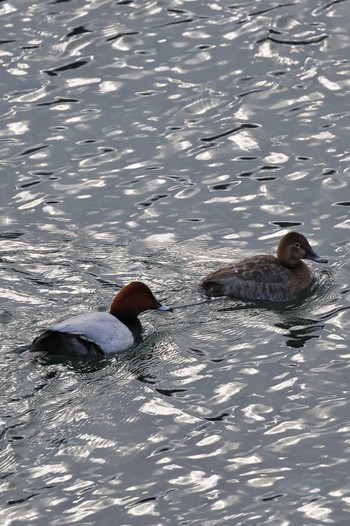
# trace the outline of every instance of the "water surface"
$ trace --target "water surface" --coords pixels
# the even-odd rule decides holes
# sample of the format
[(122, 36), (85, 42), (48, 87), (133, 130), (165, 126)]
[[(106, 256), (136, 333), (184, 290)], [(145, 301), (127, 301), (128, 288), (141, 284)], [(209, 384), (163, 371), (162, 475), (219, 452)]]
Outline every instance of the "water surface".
[[(125, 526), (201, 525), (282, 526), (334, 524), (347, 526), (349, 511), (349, 281), (349, 89), (349, 2), (291, 2), (109, 1), (1, 2), (1, 35), (0, 228), (1, 409), (1, 521), (3, 525), (117, 524)], [(173, 314), (151, 312), (143, 315), (144, 339), (128, 352), (101, 361), (42, 363), (30, 361), (25, 352), (34, 336), (52, 321), (92, 309), (106, 310), (119, 287), (135, 279), (146, 281), (160, 299), (175, 307)], [(273, 252), (281, 236), (291, 228), (305, 233), (319, 254), (329, 258), (328, 266), (312, 265), (318, 280), (312, 295), (301, 302), (281, 308), (244, 303), (226, 298), (208, 299), (198, 287), (199, 280), (211, 270), (252, 253)]]

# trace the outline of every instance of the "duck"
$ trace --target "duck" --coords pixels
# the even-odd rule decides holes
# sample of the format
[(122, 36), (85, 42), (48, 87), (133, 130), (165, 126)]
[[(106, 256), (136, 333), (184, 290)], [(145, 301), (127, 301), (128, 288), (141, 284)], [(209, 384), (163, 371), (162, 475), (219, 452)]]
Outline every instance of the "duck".
[(112, 301), (109, 312), (93, 312), (77, 315), (52, 325), (35, 339), (30, 346), (29, 351), (41, 355), (96, 356), (125, 351), (134, 345), (143, 330), (138, 315), (147, 310), (172, 311), (171, 307), (160, 303), (146, 284), (139, 281), (133, 281), (122, 288)]
[(313, 249), (304, 235), (297, 232), (289, 232), (279, 241), (276, 257), (272, 255), (254, 255), (215, 271), (205, 277), (201, 284), (205, 291), (211, 295), (218, 296), (229, 296), (243, 300), (258, 300), (276, 302), (286, 302), (298, 299), (311, 286), (315, 279), (309, 267), (301, 260), (306, 259), (319, 263), (328, 263), (327, 259), (318, 255)]

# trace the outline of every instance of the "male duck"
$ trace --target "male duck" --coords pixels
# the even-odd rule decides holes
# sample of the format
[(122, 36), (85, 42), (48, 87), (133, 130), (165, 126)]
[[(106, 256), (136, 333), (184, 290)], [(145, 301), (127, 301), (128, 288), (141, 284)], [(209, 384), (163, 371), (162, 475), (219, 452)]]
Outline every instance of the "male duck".
[(295, 299), (313, 283), (314, 277), (308, 266), (301, 259), (309, 259), (321, 263), (327, 263), (327, 259), (318, 256), (312, 248), (307, 240), (302, 234), (295, 232), (290, 232), (281, 239), (277, 249), (277, 257), (270, 255), (258, 255), (247, 258), (216, 271), (206, 276), (202, 282), (204, 289), (213, 295), (226, 295), (245, 300), (265, 300), (277, 302), (290, 301)]
[(59, 355), (84, 356), (120, 352), (126, 350), (132, 346), (140, 335), (142, 330), (141, 324), (137, 316), (144, 311), (151, 309), (166, 311), (173, 311), (170, 307), (160, 304), (146, 284), (135, 281), (122, 288), (112, 302), (109, 313), (105, 312), (94, 312), (78, 315), (53, 325), (33, 341), (28, 351), (32, 352)]

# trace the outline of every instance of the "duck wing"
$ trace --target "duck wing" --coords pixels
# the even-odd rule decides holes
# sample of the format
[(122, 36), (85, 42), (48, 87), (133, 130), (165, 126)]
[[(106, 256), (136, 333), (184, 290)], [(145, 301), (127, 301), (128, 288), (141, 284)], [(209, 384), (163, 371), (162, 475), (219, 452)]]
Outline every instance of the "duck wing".
[(74, 356), (91, 356), (104, 355), (104, 353), (97, 343), (86, 338), (82, 335), (65, 333), (54, 330), (47, 330), (34, 340), (29, 349), (30, 352), (42, 354), (51, 354), (59, 356), (61, 355)]
[(216, 294), (233, 296), (242, 299), (281, 301), (288, 290), (288, 283), (292, 274), (289, 269), (282, 266), (274, 256), (262, 255), (257, 255), (229, 265), (210, 274), (203, 280), (202, 284), (205, 289)]

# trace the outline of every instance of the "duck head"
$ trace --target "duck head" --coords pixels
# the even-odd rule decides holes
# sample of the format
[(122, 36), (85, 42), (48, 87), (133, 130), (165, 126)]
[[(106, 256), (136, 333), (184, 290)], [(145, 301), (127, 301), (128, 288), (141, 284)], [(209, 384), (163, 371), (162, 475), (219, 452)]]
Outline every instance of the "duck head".
[(120, 319), (128, 317), (129, 318), (137, 317), (141, 313), (147, 310), (154, 309), (172, 312), (172, 309), (166, 305), (162, 305), (155, 297), (149, 287), (142, 282), (134, 281), (121, 289), (112, 302), (110, 309), (110, 313)]
[(277, 249), (277, 258), (284, 267), (293, 268), (302, 259), (308, 259), (320, 263), (326, 263), (329, 261), (325, 258), (321, 257), (313, 250), (305, 236), (296, 232), (290, 232), (281, 239)]

